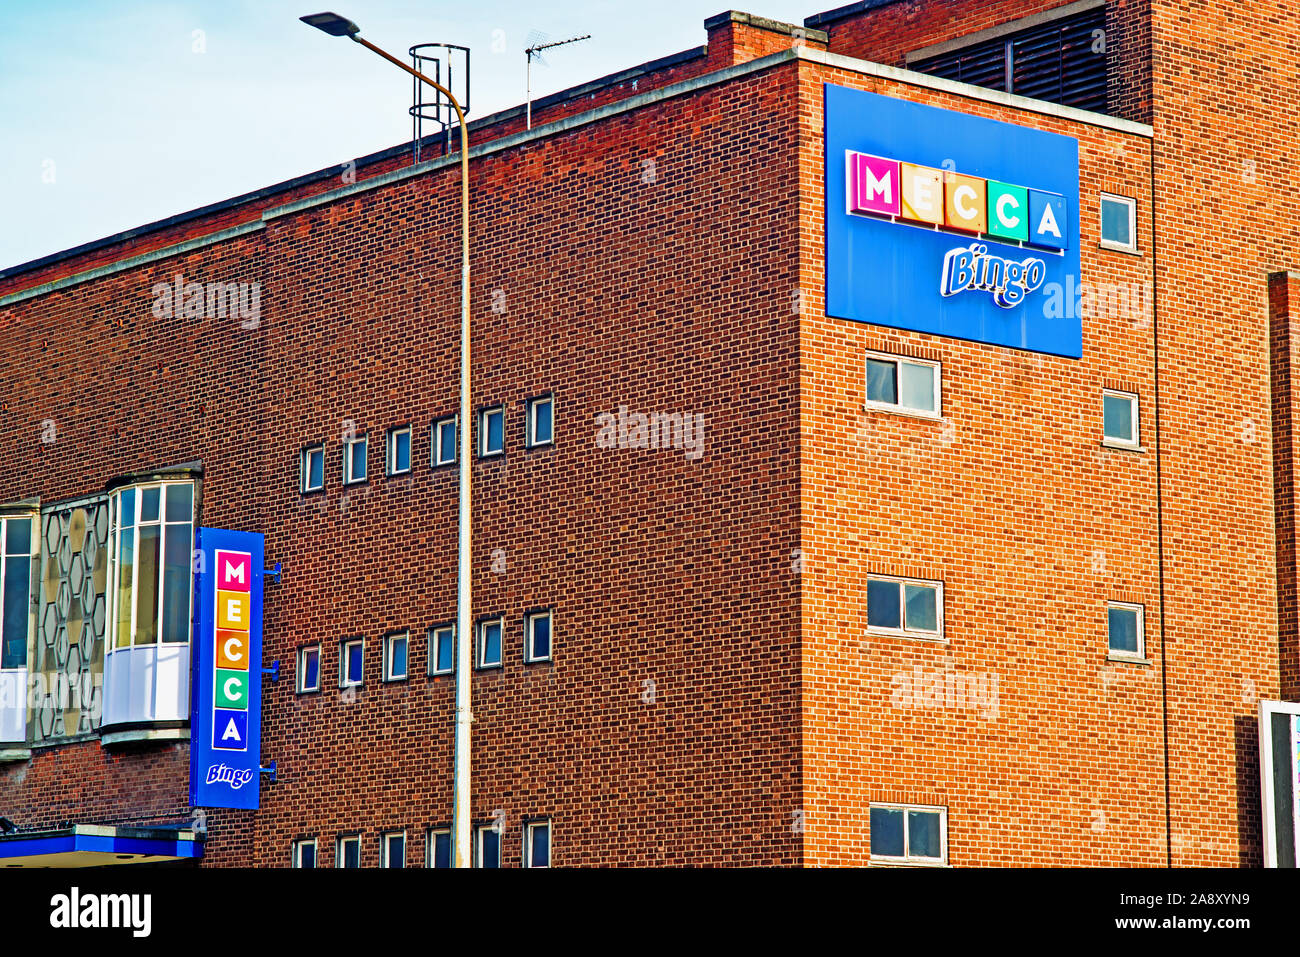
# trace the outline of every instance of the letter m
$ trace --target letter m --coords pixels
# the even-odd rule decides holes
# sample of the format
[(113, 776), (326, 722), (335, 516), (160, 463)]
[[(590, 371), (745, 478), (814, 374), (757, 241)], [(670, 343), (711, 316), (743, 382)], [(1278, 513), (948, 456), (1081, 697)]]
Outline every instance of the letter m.
[(231, 564), (228, 559), (225, 563), (224, 579), (227, 581), (237, 581), (242, 584), (244, 583), (244, 567), (243, 563)]

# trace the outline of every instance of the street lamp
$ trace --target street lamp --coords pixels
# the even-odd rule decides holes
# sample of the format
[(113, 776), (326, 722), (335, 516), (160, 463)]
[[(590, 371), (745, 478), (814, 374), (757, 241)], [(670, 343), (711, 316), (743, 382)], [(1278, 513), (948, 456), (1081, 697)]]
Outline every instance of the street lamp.
[(355, 23), (331, 11), (301, 17), (301, 21), (332, 36), (348, 37), (434, 88), (447, 97), (455, 111), (460, 130), (462, 276), (460, 410), (458, 422), (460, 466), (459, 477), (458, 610), (456, 637), (456, 699), (453, 822), (453, 866), (468, 867), (471, 862), (471, 723), (472, 626), (471, 621), (471, 544), (470, 345), (469, 174), (468, 132), (463, 110), (452, 92), (360, 36), (360, 29)]

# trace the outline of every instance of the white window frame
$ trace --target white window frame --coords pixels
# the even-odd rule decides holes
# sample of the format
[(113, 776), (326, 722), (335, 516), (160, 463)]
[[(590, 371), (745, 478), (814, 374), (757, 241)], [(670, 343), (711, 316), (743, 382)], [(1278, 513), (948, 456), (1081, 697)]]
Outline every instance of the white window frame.
[[(1140, 415), (1140, 399), (1139, 394), (1116, 389), (1102, 388), (1102, 444), (1109, 447), (1133, 450), (1141, 450)], [(1116, 397), (1130, 400), (1130, 419), (1133, 438), (1131, 441), (1107, 435), (1105, 431), (1105, 401), (1107, 397)]]
[[(552, 446), (555, 442), (555, 402), (553, 393), (547, 393), (528, 400), (526, 408), (526, 448), (534, 448)], [(551, 417), (551, 437), (541, 442), (536, 439), (536, 410), (543, 405), (549, 406)]]
[(336, 868), (345, 869), (345, 846), (351, 843), (355, 843), (357, 850), (357, 868), (362, 868), (362, 843), (360, 834), (348, 834), (338, 836), (336, 843)]
[[(506, 629), (504, 614), (483, 619), (478, 622), (476, 628), (475, 670), (489, 670), (503, 668), (505, 659)], [(499, 655), (499, 660), (493, 663), (486, 663), (484, 657), (486, 646), (486, 628), (494, 624), (500, 626)]]
[[(553, 855), (553, 831), (550, 818), (527, 821), (524, 828), (523, 868), (550, 868)], [(545, 829), (548, 835), (547, 854), (547, 863), (543, 865), (532, 865), (533, 833), (535, 829)]]
[[(1119, 601), (1107, 601), (1106, 607), (1107, 613), (1106, 619), (1107, 657), (1111, 660), (1134, 661), (1143, 662), (1147, 661), (1145, 638), (1145, 605), (1138, 603)], [(1137, 611), (1137, 647), (1136, 652), (1118, 651), (1111, 648), (1111, 637), (1109, 629), (1109, 615), (1111, 608)]]
[(430, 827), (426, 833), (426, 868), (434, 870), (436, 866), (435, 845), (435, 839), (437, 835), (444, 834), (448, 836), (449, 852), (448, 868), (454, 866), (454, 846), (452, 846), (451, 827)]
[(313, 869), (318, 868), (320, 863), (318, 840), (315, 838), (308, 838), (294, 841), (292, 848), (292, 867), (296, 869), (302, 869), (301, 853), (303, 848), (307, 846), (312, 846), (314, 853), (314, 860)]
[[(412, 471), (414, 446), (412, 429), (410, 425), (404, 425), (389, 430), (386, 441), (387, 449), (386, 461), (387, 469), (387, 475), (394, 476), (408, 474)], [(403, 434), (407, 436), (407, 463), (405, 468), (398, 469), (396, 464), (397, 438)]]
[[(899, 589), (901, 627), (897, 629), (872, 625), (869, 616), (869, 598), (867, 603), (868, 633), (872, 635), (893, 636), (936, 642), (946, 642), (944, 607), (944, 583), (940, 581), (875, 574), (867, 575), (868, 582), (879, 581), (896, 583)], [(936, 592), (936, 622), (937, 632), (911, 629), (907, 628), (906, 595), (904, 588), (908, 584), (934, 588)]]
[[(32, 629), (32, 604), (34, 596), (32, 582), (32, 568), (40, 569), (40, 551), (42, 531), (39, 513), (0, 515), (0, 644), (3, 640), (3, 597), (5, 593), (6, 559), (10, 557), (26, 557), (30, 560), (26, 584), (26, 614), (24, 618), (24, 658), (22, 664), (11, 668), (0, 668), (0, 671), (11, 673), (27, 671), (30, 665)], [(7, 526), (9, 521), (26, 521), (29, 525), (29, 544), (27, 553), (7, 552)], [(18, 705), (25, 709), (26, 704)]]
[[(357, 687), (362, 685), (364, 681), (364, 647), (365, 643), (363, 637), (352, 637), (340, 641), (339, 688)], [(354, 680), (350, 680), (347, 673), (348, 661), (348, 649), (353, 645), (361, 646), (362, 676)]]
[[(325, 448), (324, 443), (317, 443), (303, 447), (300, 454), (300, 494), (309, 494), (324, 491), (325, 475)], [(321, 460), (321, 477), (320, 484), (314, 486), (310, 485), (310, 458), (315, 453), (319, 453)]]
[[(455, 645), (455, 623), (442, 623), (431, 627), (428, 632), (428, 665), (427, 672), (429, 676), (446, 675), (453, 674), (456, 666)], [(448, 633), (452, 651), (451, 659), (452, 663), (450, 668), (439, 670), (437, 665), (440, 640), (438, 636), (444, 633)]]
[[(480, 409), (478, 415), (478, 424), (479, 440), (478, 445), (480, 458), (490, 458), (504, 455), (506, 444), (506, 410), (504, 404), (498, 404)], [(488, 416), (498, 412), (502, 419), (502, 427), (501, 432), (502, 436), (501, 449), (492, 451), (487, 451), (487, 444), (489, 432), (487, 425)]]
[[(870, 863), (897, 866), (915, 866), (944, 867), (948, 866), (948, 808), (941, 806), (884, 802), (870, 802), (868, 810), (868, 829), (870, 829), (870, 810), (875, 809), (902, 810), (903, 816), (904, 855), (901, 857), (877, 854), (873, 843), (870, 859)], [(940, 820), (940, 836), (941, 858), (916, 857), (909, 855), (910, 831), (907, 815), (908, 811), (931, 812), (938, 812)]]
[[(410, 671), (410, 636), (409, 629), (385, 634), (383, 642), (383, 681), (388, 682), (399, 682), (408, 680)], [(406, 669), (400, 676), (393, 671), (392, 645), (397, 640), (403, 640), (406, 645)]]
[[(368, 433), (345, 440), (343, 444), (343, 485), (348, 486), (367, 483), (370, 475), (368, 448)], [(354, 477), (356, 452), (357, 446), (365, 446), (366, 471), (364, 476), (360, 478)]]
[[(444, 417), (435, 421), (431, 427), (431, 466), (436, 467), (454, 464), (457, 459), (459, 434), (458, 415)], [(454, 429), (449, 458), (444, 455), (446, 451), (442, 445), (442, 437), (441, 426), (451, 423)]]
[[(525, 614), (524, 627), (524, 650), (526, 663), (548, 662), (553, 660), (555, 638), (553, 609), (549, 608), (532, 609)], [(547, 618), (550, 624), (550, 646), (548, 654), (541, 656), (535, 654), (533, 646), (534, 624), (539, 618)]]
[(400, 838), (402, 842), (403, 868), (407, 867), (407, 846), (406, 831), (404, 829), (380, 832), (380, 868), (385, 869), (393, 868), (390, 862), (390, 841), (395, 838)]
[[(189, 592), (189, 612), (186, 616), (186, 637), (185, 641), (163, 642), (163, 624), (166, 612), (165, 575), (167, 561), (166, 532), (168, 526), (188, 524), (190, 528), (189, 560), (185, 563), (192, 568), (192, 556), (196, 537), (195, 514), (197, 510), (197, 483), (187, 478), (182, 480), (162, 480), (122, 486), (113, 490), (110, 496), (109, 564), (107, 581), (106, 612), (106, 655), (141, 647), (191, 647), (193, 638), (194, 595), (192, 585)], [(139, 531), (142, 527), (155, 525), (154, 520), (142, 524), (140, 517), (144, 490), (157, 487), (159, 495), (159, 516), (156, 523), (160, 529), (160, 542), (157, 589), (159, 598), (156, 625), (157, 640), (151, 643), (136, 643), (135, 634), (140, 586)], [(133, 549), (131, 596), (131, 639), (126, 645), (118, 646), (118, 621), (119, 617), (122, 519), (120, 513), (121, 493), (134, 490), (131, 526), (136, 532)], [(186, 485), (192, 490), (189, 522), (175, 522), (168, 520), (166, 509), (167, 490), (170, 486)]]
[[(868, 383), (867, 360), (894, 364), (896, 392), (899, 398), (897, 402), (891, 403), (865, 398), (863, 403), (867, 408), (931, 419), (938, 419), (942, 417), (942, 363), (937, 360), (921, 359), (909, 356), (897, 355), (868, 350), (865, 354), (863, 362), (863, 384), (865, 397)], [(902, 403), (902, 382), (901, 367), (904, 363), (932, 368), (934, 372), (933, 381), (933, 397), (934, 411), (907, 406)]]
[[(321, 649), (321, 644), (317, 642), (299, 647), (297, 651), (296, 678), (297, 690), (298, 694), (315, 693), (321, 691), (321, 666), (322, 662)], [(313, 651), (316, 655), (316, 681), (314, 686), (307, 687), (305, 681), (305, 674), (306, 670), (304, 664), (307, 654)]]
[(497, 868), (501, 869), (502, 859), (502, 843), (503, 833), (494, 822), (493, 824), (476, 825), (474, 832), (473, 853), (473, 867), (478, 868), (483, 868), (483, 854), (482, 841), (484, 833), (491, 831), (497, 834)]
[[(1136, 199), (1105, 192), (1100, 192), (1099, 197), (1098, 213), (1099, 243), (1101, 248), (1117, 251), (1134, 253), (1138, 251), (1137, 238)], [(1128, 213), (1130, 244), (1125, 244), (1106, 239), (1104, 235), (1104, 207), (1109, 202), (1115, 202), (1127, 207)]]

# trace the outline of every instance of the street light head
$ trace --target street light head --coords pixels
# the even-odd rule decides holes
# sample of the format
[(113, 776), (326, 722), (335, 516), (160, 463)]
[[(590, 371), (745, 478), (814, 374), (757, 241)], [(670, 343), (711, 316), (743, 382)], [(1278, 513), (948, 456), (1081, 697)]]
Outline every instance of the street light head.
[(345, 36), (352, 37), (360, 33), (359, 27), (351, 21), (332, 12), (324, 12), (300, 17), (301, 21), (322, 31), (332, 36)]

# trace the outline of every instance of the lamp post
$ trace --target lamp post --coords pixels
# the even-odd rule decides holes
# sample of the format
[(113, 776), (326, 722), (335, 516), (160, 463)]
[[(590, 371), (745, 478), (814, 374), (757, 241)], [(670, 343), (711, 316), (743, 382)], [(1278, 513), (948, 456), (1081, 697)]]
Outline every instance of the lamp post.
[(456, 635), (456, 698), (453, 818), (453, 867), (467, 867), (471, 865), (471, 698), (472, 647), (471, 598), (471, 560), (470, 331), (469, 190), (468, 132), (463, 110), (452, 92), (360, 36), (356, 23), (330, 12), (300, 17), (302, 21), (332, 36), (346, 36), (434, 88), (447, 97), (455, 111), (460, 129), (462, 283), (460, 393), (460, 412), (457, 424), (460, 456), (459, 485), (458, 608)]

